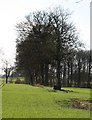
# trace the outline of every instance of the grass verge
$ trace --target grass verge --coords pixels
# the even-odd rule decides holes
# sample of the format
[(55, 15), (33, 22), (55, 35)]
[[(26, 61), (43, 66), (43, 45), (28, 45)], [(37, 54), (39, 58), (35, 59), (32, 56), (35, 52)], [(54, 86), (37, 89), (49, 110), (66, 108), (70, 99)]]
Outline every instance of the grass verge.
[(66, 90), (71, 90), (74, 92), (68, 92), (68, 93), (61, 91), (55, 91), (57, 92), (50, 91), (53, 89), (49, 87), (37, 87), (28, 85), (16, 84), (8, 84), (4, 86), (3, 89), (2, 95), (3, 97), (2, 103), (3, 105), (2, 110), (3, 108), (3, 118), (90, 118), (90, 112), (89, 110), (74, 108), (69, 106), (68, 102), (64, 102), (66, 101), (70, 101), (72, 99), (89, 100), (90, 100), (90, 89), (78, 88), (63, 88)]

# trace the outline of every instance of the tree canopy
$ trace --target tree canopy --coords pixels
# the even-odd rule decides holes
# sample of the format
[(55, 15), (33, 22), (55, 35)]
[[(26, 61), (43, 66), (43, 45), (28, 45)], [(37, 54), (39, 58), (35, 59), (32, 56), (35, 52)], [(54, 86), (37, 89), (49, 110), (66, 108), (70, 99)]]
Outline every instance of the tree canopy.
[[(38, 83), (46, 85), (55, 84), (61, 86), (61, 82), (62, 84), (66, 82), (67, 82), (68, 87), (71, 81), (73, 84), (73, 77), (76, 72), (76, 68), (78, 74), (78, 69), (80, 74), (81, 70), (79, 63), (80, 65), (81, 60), (83, 60), (86, 58), (83, 58), (75, 60), (75, 58), (78, 58), (79, 56), (78, 54), (82, 51), (77, 48), (81, 47), (81, 43), (78, 38), (78, 33), (74, 25), (70, 20), (69, 18), (71, 14), (67, 12), (60, 8), (56, 8), (56, 9), (47, 12), (45, 11), (39, 11), (31, 13), (27, 16), (26, 17), (26, 21), (21, 22), (16, 26), (18, 33), (18, 37), (16, 41), (16, 62), (17, 70), (21, 71), (21, 73), (25, 76), (26, 80), (27, 83), (32, 84)], [(80, 75), (79, 73), (79, 76), (76, 81), (79, 79)], [(70, 78), (71, 76), (71, 80), (70, 82)]]

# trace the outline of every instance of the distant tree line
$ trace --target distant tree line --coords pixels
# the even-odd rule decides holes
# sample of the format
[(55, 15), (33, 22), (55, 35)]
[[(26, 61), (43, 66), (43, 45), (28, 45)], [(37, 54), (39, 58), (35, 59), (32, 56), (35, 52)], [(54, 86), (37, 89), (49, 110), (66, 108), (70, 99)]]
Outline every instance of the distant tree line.
[(16, 64), (17, 72), (21, 73), (25, 78), (26, 83), (31, 84), (42, 84), (48, 86), (52, 86), (56, 84), (57, 85), (67, 87), (90, 87), (90, 83), (92, 82), (92, 78), (91, 59), (91, 51), (85, 51), (82, 49), (83, 45), (80, 41), (78, 37), (78, 34), (76, 29), (72, 22), (69, 19), (70, 15), (71, 14), (67, 12), (60, 8), (57, 8), (52, 11), (47, 12), (45, 11), (39, 11), (31, 13), (27, 16), (26, 15), (26, 20), (16, 25), (17, 33), (18, 31), (18, 36), (16, 42)]

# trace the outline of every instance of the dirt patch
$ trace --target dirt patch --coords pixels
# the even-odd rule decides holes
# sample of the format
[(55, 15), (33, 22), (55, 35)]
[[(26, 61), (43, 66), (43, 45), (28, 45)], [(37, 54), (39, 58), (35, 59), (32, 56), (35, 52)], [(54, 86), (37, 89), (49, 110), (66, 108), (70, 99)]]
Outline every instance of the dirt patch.
[(65, 107), (72, 108), (81, 109), (85, 110), (92, 111), (92, 100), (84, 100), (76, 99), (72, 99), (70, 100), (66, 100), (60, 101), (62, 100), (55, 101), (56, 104), (61, 107)]
[(90, 110), (92, 111), (92, 100), (84, 100), (72, 99), (74, 100), (70, 100), (72, 101), (70, 102), (72, 107), (75, 108), (81, 109)]

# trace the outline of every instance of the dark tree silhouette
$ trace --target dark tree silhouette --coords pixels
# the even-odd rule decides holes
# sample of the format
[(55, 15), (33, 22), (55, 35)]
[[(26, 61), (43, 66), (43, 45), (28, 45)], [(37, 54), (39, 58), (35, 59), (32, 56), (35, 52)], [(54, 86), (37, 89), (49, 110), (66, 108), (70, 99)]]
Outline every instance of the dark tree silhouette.
[(72, 22), (70, 22), (70, 18), (69, 20), (70, 15), (69, 13), (60, 8), (57, 8), (52, 11), (47, 12), (45, 11), (40, 11), (33, 13), (29, 14), (26, 18), (26, 21), (24, 21), (20, 23), (16, 26), (18, 33), (18, 37), (16, 41), (16, 64), (17, 70), (22, 72), (21, 73), (25, 76), (26, 82), (26, 83), (33, 84), (37, 84), (37, 83), (45, 85), (52, 85), (56, 84), (57, 88), (63, 86), (73, 87), (72, 86), (78, 87), (85, 86), (85, 84), (91, 81), (85, 78), (82, 81), (83, 73), (91, 75), (91, 62), (89, 62), (89, 55), (87, 51), (87, 53), (81, 49), (83, 46), (81, 42), (80, 42), (78, 38), (78, 34), (76, 29)]

